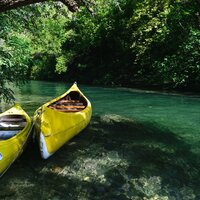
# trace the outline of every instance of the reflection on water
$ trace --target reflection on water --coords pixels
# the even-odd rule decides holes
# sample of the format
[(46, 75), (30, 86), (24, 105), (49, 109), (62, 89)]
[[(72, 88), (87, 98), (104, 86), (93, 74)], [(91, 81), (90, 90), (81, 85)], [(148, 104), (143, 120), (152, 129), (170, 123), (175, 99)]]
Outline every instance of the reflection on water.
[[(200, 149), (199, 145), (200, 139), (200, 98), (192, 96), (175, 95), (145, 92), (122, 89), (114, 89), (95, 87), (80, 86), (81, 89), (91, 101), (93, 106), (93, 115), (90, 126), (81, 134), (73, 139), (48, 160), (44, 161), (40, 158), (37, 145), (30, 143), (26, 151), (18, 161), (14, 164), (0, 181), (0, 199), (110, 199), (134, 199), (138, 200), (143, 199), (183, 199), (187, 200), (192, 199), (200, 199)], [(34, 81), (29, 83), (24, 87), (16, 91), (17, 100), (30, 115), (33, 115), (34, 110), (47, 101), (65, 92), (70, 85), (60, 83), (38, 82)], [(4, 110), (9, 106), (4, 105)]]

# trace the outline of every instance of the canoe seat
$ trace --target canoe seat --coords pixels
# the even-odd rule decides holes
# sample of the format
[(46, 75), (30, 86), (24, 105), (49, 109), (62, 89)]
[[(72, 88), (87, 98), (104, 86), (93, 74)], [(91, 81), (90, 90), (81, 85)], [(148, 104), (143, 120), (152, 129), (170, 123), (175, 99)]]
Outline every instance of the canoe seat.
[(8, 121), (4, 122), (0, 121), (0, 131), (3, 130), (21, 130), (26, 126), (26, 122), (6, 122)]
[(22, 118), (0, 118), (0, 122), (17, 122), (15, 123), (21, 122), (25, 122), (26, 120)]
[(80, 103), (80, 101), (78, 100), (67, 100), (63, 99), (58, 102), (65, 103)]
[(67, 102), (59, 101), (58, 103), (57, 101), (55, 105), (59, 105), (72, 106), (81, 106), (85, 105), (81, 102)]
[(83, 110), (86, 106), (85, 107), (84, 103), (79, 100), (70, 100), (68, 100), (64, 99), (60, 100), (50, 105), (49, 108), (63, 112), (77, 112)]
[(6, 121), (9, 122), (19, 122), (26, 121), (26, 119), (21, 115), (17, 115), (13, 114), (11, 115), (7, 114), (9, 115), (5, 115), (1, 117), (0, 118), (0, 122), (3, 122), (1, 121), (6, 122)]
[(81, 96), (79, 92), (73, 91), (66, 96), (62, 98), (48, 106), (50, 108), (54, 110), (56, 110), (62, 112), (78, 112), (86, 108), (87, 104), (87, 103), (84, 97)]
[(86, 107), (84, 106), (73, 106), (69, 105), (71, 106), (61, 105), (53, 105), (48, 107), (51, 107), (49, 108), (56, 110), (64, 112), (76, 112), (84, 109)]
[(53, 106), (49, 106), (51, 107), (59, 109), (61, 108), (61, 109), (65, 108), (63, 109), (68, 109), (73, 108), (71, 109), (75, 108), (79, 109), (80, 108), (81, 109), (85, 107), (86, 106), (82, 106), (68, 105), (55, 105)]
[(19, 131), (20, 130), (0, 130), (0, 140), (4, 140), (9, 139), (15, 136), (15, 134), (16, 136)]
[(9, 139), (13, 137), (23, 129), (26, 125), (26, 121), (24, 119), (20, 120), (18, 119), (16, 120), (11, 118), (8, 120), (0, 121), (0, 140), (4, 140)]

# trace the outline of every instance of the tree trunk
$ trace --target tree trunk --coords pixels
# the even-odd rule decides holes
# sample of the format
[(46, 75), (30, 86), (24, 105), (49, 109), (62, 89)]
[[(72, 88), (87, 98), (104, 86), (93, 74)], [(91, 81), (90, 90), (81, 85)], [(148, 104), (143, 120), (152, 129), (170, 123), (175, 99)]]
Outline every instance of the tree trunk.
[[(24, 6), (32, 4), (47, 1), (45, 0), (0, 0), (0, 12), (2, 12), (13, 9)], [(66, 5), (71, 12), (75, 12), (78, 11), (79, 6), (76, 0), (56, 0), (54, 1), (59, 1)], [(79, 2), (81, 2), (80, 0)]]

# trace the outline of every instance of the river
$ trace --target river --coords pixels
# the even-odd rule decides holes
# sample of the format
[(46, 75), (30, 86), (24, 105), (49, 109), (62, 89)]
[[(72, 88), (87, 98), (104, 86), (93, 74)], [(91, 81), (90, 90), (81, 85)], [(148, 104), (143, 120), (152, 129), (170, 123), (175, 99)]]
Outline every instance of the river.
[[(24, 153), (13, 165), (0, 180), (0, 199), (65, 199), (76, 200), (89, 199), (122, 200), (131, 199), (138, 200), (143, 199), (176, 200), (200, 200), (200, 100), (200, 96), (191, 95), (175, 94), (120, 88), (111, 88), (95, 87), (80, 85), (80, 89), (91, 101), (93, 108), (93, 115), (90, 125), (80, 134), (74, 138), (57, 152), (52, 157), (45, 161), (41, 159), (39, 154), (37, 144), (31, 142)], [(19, 89), (15, 88), (16, 102), (19, 102), (31, 117), (34, 112), (40, 105), (65, 92), (70, 86), (70, 84), (46, 82), (32, 81)], [(1, 109), (6, 110), (10, 106), (6, 104), (1, 104)]]

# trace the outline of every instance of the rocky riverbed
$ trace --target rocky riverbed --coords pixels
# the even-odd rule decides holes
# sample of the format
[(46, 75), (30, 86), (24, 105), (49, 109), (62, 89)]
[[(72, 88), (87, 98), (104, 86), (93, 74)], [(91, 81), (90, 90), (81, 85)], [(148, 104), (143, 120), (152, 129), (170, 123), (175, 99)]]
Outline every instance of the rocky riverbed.
[(4, 200), (17, 199), (23, 200), (32, 199), (50, 199), (55, 200), (60, 199), (81, 200), (92, 199), (90, 200), (103, 199), (114, 200), (118, 199), (123, 200), (169, 200), (196, 200), (200, 199), (200, 155), (195, 154), (190, 151), (190, 146), (179, 137), (164, 127), (159, 127), (155, 124), (134, 121), (133, 119), (125, 118), (118, 115), (101, 115), (93, 117), (89, 126), (80, 134), (65, 145), (48, 160), (42, 160), (39, 154), (37, 145), (33, 143), (29, 143), (27, 149), (0, 180), (0, 199)]

